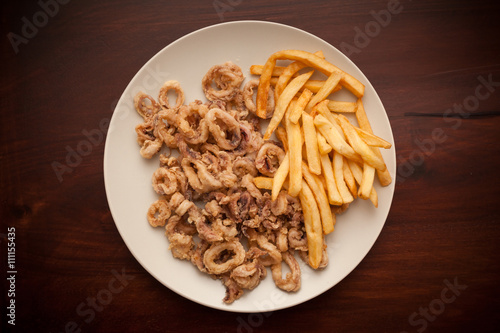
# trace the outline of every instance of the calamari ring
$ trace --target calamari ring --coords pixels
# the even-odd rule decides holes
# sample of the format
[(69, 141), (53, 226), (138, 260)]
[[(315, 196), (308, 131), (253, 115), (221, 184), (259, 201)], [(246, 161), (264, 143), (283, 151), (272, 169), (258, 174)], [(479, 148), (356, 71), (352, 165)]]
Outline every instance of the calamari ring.
[(236, 119), (225, 111), (218, 108), (211, 108), (207, 113), (205, 118), (207, 121), (209, 130), (220, 148), (227, 150), (232, 150), (238, 147), (241, 141), (241, 131), (239, 123)]
[[(216, 100), (231, 101), (238, 92), (240, 86), (243, 81), (244, 77), (240, 67), (229, 61), (221, 65), (216, 65), (210, 68), (203, 78), (202, 81), (202, 88), (208, 100), (212, 101)], [(215, 89), (212, 84), (219, 88), (219, 90)]]
[(134, 106), (139, 115), (140, 115), (146, 120), (150, 119), (158, 112), (160, 108), (158, 104), (154, 99), (154, 98), (147, 94), (143, 92), (138, 92), (134, 98)]
[(250, 290), (254, 289), (267, 274), (265, 267), (260, 263), (258, 259), (254, 259), (254, 260), (248, 263), (241, 265), (237, 267), (231, 272), (230, 277), (237, 283), (239, 287)]
[(300, 277), (301, 274), (300, 267), (293, 254), (287, 251), (282, 253), (283, 260), (289, 267), (291, 272), (286, 274), (286, 278), (284, 280), (282, 277), (282, 273), (281, 262), (271, 266), (272, 276), (275, 283), (277, 287), (283, 290), (288, 291), (296, 291), (300, 289), (301, 282)]
[(178, 112), (177, 121), (175, 125), (180, 133), (184, 138), (187, 143), (195, 145), (203, 143), (207, 141), (209, 134), (209, 130), (207, 122), (202, 115), (203, 111), (206, 115), (204, 108), (194, 108), (190, 105), (188, 106), (181, 106)]
[(272, 142), (267, 142), (262, 145), (259, 151), (255, 160), (255, 164), (257, 169), (264, 175), (269, 177), (273, 177), (282, 161), (285, 155), (285, 153), (281, 147)]
[(253, 229), (248, 229), (247, 234), (250, 242), (257, 242), (258, 246), (269, 254), (269, 258), (261, 258), (261, 261), (264, 266), (269, 266), (281, 263), (282, 259), (282, 255), (275, 245), (270, 242), (266, 235), (259, 233)]
[(249, 174), (254, 177), (258, 176), (258, 172), (253, 162), (250, 158), (238, 156), (235, 160), (234, 159), (232, 170), (233, 168), (233, 173), (237, 176), (241, 178), (247, 174)]
[[(205, 252), (203, 258), (203, 262), (209, 272), (209, 273), (219, 275), (230, 271), (244, 262), (245, 258), (245, 250), (242, 244), (237, 240), (233, 240), (226, 242), (220, 243), (216, 243), (212, 244), (210, 248)], [(233, 256), (229, 259), (224, 262), (220, 263), (216, 262), (224, 252), (232, 252)]]
[(142, 146), (140, 150), (140, 152), (141, 156), (145, 158), (150, 159), (156, 154), (159, 152), (162, 146), (162, 140), (158, 138), (154, 139), (156, 140), (146, 140)]
[(290, 248), (301, 251), (307, 251), (308, 247), (307, 240), (305, 232), (297, 228), (294, 227), (289, 229), (288, 234), (288, 243)]
[[(254, 79), (247, 82), (244, 87), (242, 92), (243, 98), (246, 108), (250, 111), (255, 114), (256, 112), (256, 107), (253, 96), (254, 96), (254, 90), (259, 86), (259, 80)], [(271, 118), (275, 107), (274, 92), (273, 87), (269, 86), (268, 100), (267, 104), (266, 115), (266, 119)]]
[(164, 121), (168, 117), (166, 111), (159, 111), (155, 118), (154, 123), (154, 136), (161, 139), (165, 143), (167, 147), (172, 148), (177, 148), (177, 143), (175, 137), (176, 128), (172, 126), (168, 126)]
[(169, 205), (167, 201), (160, 199), (152, 204), (148, 210), (147, 217), (148, 221), (152, 227), (165, 226), (166, 222), (171, 215), (171, 210)]
[(176, 174), (169, 169), (164, 167), (160, 167), (153, 173), (152, 180), (152, 184), (155, 192), (161, 195), (169, 195), (179, 191), (179, 185)]
[(137, 134), (137, 140), (138, 144), (142, 146), (147, 141), (153, 141), (157, 138), (156, 137), (154, 133), (155, 129), (154, 123), (151, 121), (147, 121), (145, 122), (140, 124), (135, 127), (135, 130)]
[[(175, 80), (171, 80), (164, 83), (160, 90), (158, 98), (161, 106), (167, 109), (177, 109), (184, 104), (185, 97), (183, 89), (181, 87), (179, 82)], [(169, 90), (175, 90), (176, 94), (176, 105), (172, 108), (169, 103), (168, 94)]]

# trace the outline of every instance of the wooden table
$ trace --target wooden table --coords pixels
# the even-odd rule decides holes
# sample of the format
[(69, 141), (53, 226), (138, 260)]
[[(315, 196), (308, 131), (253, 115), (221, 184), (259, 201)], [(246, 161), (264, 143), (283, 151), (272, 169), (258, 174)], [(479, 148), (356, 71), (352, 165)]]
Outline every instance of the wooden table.
[[(1, 244), (3, 283), (1, 320), (4, 332), (250, 332), (301, 331), (336, 332), (493, 332), (499, 330), (500, 228), (499, 179), (500, 159), (500, 38), (500, 7), (496, 1), (318, 1), (314, 2), (217, 0), (213, 1), (119, 1), (43, 1), (2, 4), (1, 145)], [(134, 259), (117, 231), (106, 201), (103, 177), (104, 134), (117, 100), (137, 70), (163, 47), (190, 32), (216, 23), (247, 19), (272, 21), (294, 26), (319, 36), (348, 55), (369, 78), (385, 105), (395, 137), (398, 167), (396, 188), (392, 208), (379, 239), (361, 264), (339, 284), (313, 300), (288, 309), (262, 314), (240, 314), (215, 310), (187, 300), (163, 286)], [(8, 296), (11, 285), (7, 256), (10, 243), (15, 243), (15, 295)], [(15, 300), (15, 327), (7, 323), (11, 298)], [(93, 144), (79, 147), (91, 130), (95, 134)], [(8, 240), (10, 228), (15, 228), (15, 239)], [(79, 148), (83, 156), (67, 157)], [(97, 296), (103, 302), (91, 307)]]

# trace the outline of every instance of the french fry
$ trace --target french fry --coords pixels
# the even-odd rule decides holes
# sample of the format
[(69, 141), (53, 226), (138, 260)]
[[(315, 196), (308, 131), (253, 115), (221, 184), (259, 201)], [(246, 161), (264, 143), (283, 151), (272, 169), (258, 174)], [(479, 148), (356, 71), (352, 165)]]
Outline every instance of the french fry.
[(346, 102), (329, 100), (327, 104), (328, 109), (333, 112), (348, 113), (352, 113), (356, 112), (357, 108), (357, 106), (356, 102)]
[[(337, 67), (326, 60), (311, 53), (306, 51), (296, 50), (285, 50), (274, 53), (269, 59), (274, 63), (279, 59), (283, 59), (300, 61), (311, 67), (316, 69), (328, 76), (329, 76), (335, 71), (341, 72), (342, 76), (341, 83), (352, 93), (359, 98), (363, 96), (365, 88), (363, 84), (348, 73), (344, 72)], [(267, 95), (266, 100), (267, 102)]]
[(330, 121), (331, 124), (336, 128), (338, 132), (345, 141), (347, 139), (346, 138), (336, 116), (329, 110), (327, 106), (328, 102), (329, 101), (325, 100), (313, 106), (313, 113), (317, 114), (318, 113), (320, 114)]
[[(261, 75), (263, 71), (263, 67), (265, 66), (259, 65), (252, 65), (250, 68), (250, 73), (254, 75)], [(284, 66), (276, 66), (273, 68), (272, 75), (273, 76), (279, 77), (282, 74), (286, 67)]]
[(353, 126), (345, 116), (340, 115), (336, 118), (340, 121), (340, 124), (352, 148), (360, 155), (366, 163), (375, 168), (382, 171), (386, 168), (385, 164), (382, 159), (377, 156), (374, 152), (359, 136), (355, 130)]
[[(291, 78), (303, 68), (307, 67), (307, 65), (299, 61), (295, 61), (288, 65), (283, 72), (279, 77), (277, 82), (275, 86), (275, 100), (278, 100), (285, 87), (286, 87)], [(314, 54), (324, 59), (324, 55), (323, 55), (322, 51), (319, 51)]]
[(290, 163), (289, 152), (287, 152), (283, 160), (277, 170), (275, 174), (273, 179), (272, 190), (272, 195), (271, 195), (273, 202), (277, 198), (286, 179), (289, 173), (290, 169)]
[[(311, 70), (310, 72), (300, 75), (292, 80), (286, 87), (283, 91), (278, 100), (276, 104), (275, 110), (264, 135), (264, 140), (268, 140), (274, 131), (281, 121), (287, 109), (289, 104), (295, 95), (304, 84), (310, 77), (314, 73)], [(258, 91), (260, 91), (260, 83), (259, 85)], [(287, 129), (288, 131), (288, 124)]]
[(268, 190), (272, 190), (273, 184), (273, 178), (268, 177), (264, 177), (260, 176), (262, 177), (255, 177), (253, 180), (256, 187), (262, 189)]
[(385, 140), (369, 132), (363, 130), (357, 127), (354, 127), (360, 138), (369, 146), (374, 147), (378, 147), (386, 149), (392, 148), (392, 144)]
[(327, 142), (323, 135), (319, 132), (317, 132), (318, 150), (319, 148), (320, 155), (324, 155), (329, 153), (332, 149), (332, 148)]
[(287, 152), (289, 148), (288, 147), (288, 143), (286, 131), (283, 127), (279, 126), (278, 126), (275, 132), (276, 136), (283, 144), (285, 152)]
[(256, 115), (262, 119), (266, 119), (267, 109), (267, 104), (269, 92), (270, 82), (274, 68), (276, 63), (276, 59), (271, 56), (266, 62), (262, 69), (262, 71), (259, 80), (259, 84), (257, 88), (256, 105)]
[(338, 190), (337, 185), (335, 179), (332, 163), (328, 154), (323, 154), (325, 155), (321, 155), (321, 161), (323, 172), (323, 176), (326, 183), (326, 187), (330, 204), (339, 206), (343, 204), (342, 198)]
[(321, 174), (321, 168), (320, 157), (317, 138), (317, 134), (312, 116), (305, 112), (302, 112), (302, 121), (304, 134), (304, 138), (306, 149), (306, 153), (309, 169), (312, 173), (317, 175)]
[(375, 169), (367, 164), (365, 163), (363, 167), (363, 175), (360, 188), (359, 189), (359, 196), (363, 199), (368, 199), (370, 195), (373, 184), (375, 173)]
[[(374, 134), (370, 124), (365, 111), (364, 106), (360, 98), (357, 102), (357, 107), (356, 116), (359, 126), (359, 127), (365, 131)], [(377, 170), (377, 175), (382, 186), (388, 186), (392, 182), (392, 178), (390, 174), (387, 168), (382, 171)], [(380, 152), (377, 148), (372, 149), (378, 157), (383, 160), (382, 156)]]
[(303, 179), (299, 197), (304, 216), (304, 221), (308, 246), (309, 260), (309, 265), (315, 269), (320, 265), (323, 253), (323, 235), (320, 212), (312, 191)]
[[(360, 187), (363, 182), (363, 170), (360, 165), (350, 160), (347, 160), (348, 163), (352, 173), (355, 179)], [(369, 194), (369, 198), (372, 203), (375, 207), (378, 207), (378, 195), (374, 187), (372, 186)], [(367, 198), (364, 198), (364, 194), (360, 193), (361, 189), (362, 188), (358, 189), (358, 196), (363, 199)]]
[(313, 94), (309, 89), (305, 88), (299, 97), (296, 103), (289, 116), (291, 122), (295, 124), (298, 122), (306, 106)]
[(342, 75), (340, 72), (334, 71), (328, 78), (325, 83), (318, 92), (313, 96), (309, 102), (306, 107), (306, 112), (310, 112), (315, 105), (324, 100), (331, 94), (334, 89), (339, 83), (342, 77)]
[(322, 134), (333, 149), (334, 150), (352, 160), (362, 163), (363, 161), (360, 155), (357, 154), (353, 149), (342, 137), (338, 131), (333, 124), (320, 114), (318, 114), (314, 119), (314, 123), (321, 134)]
[(354, 199), (352, 195), (347, 187), (344, 179), (343, 168), (343, 157), (339, 152), (334, 151), (333, 160), (333, 167), (336, 184), (339, 192), (342, 198), (342, 201), (344, 204), (352, 202)]
[(343, 165), (343, 171), (344, 179), (349, 190), (353, 196), (353, 198), (357, 198), (358, 196), (358, 192), (355, 179), (350, 168), (348, 164), (347, 159), (344, 158)]
[(287, 131), (287, 135), (289, 150), (288, 149), (289, 157), (289, 186), (288, 193), (292, 196), (296, 197), (299, 193), (301, 188), (302, 182), (302, 148), (303, 144), (300, 126), (299, 124), (294, 124), (286, 117), (285, 119)]
[(303, 162), (302, 167), (303, 178), (309, 186), (312, 191), (318, 205), (320, 211), (321, 221), (323, 228), (324, 235), (332, 232), (334, 228), (333, 225), (334, 225), (329, 203), (326, 193), (325, 189), (322, 184), (309, 170), (307, 164)]
[[(309, 79), (299, 91), (304, 91), (302, 90), (307, 89), (314, 93), (317, 93), (325, 83), (325, 80), (315, 80)], [(275, 86), (277, 85), (278, 79), (277, 77), (271, 77), (270, 81), (270, 85)], [(342, 85), (337, 85), (332, 92), (333, 93), (342, 89)]]

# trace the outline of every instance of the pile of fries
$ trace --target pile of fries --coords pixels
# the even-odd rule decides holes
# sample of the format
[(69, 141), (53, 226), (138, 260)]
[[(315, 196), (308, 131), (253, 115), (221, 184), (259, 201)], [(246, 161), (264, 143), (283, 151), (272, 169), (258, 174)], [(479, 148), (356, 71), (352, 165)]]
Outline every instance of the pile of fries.
[[(299, 197), (303, 211), (309, 251), (309, 265), (314, 268), (319, 267), (325, 246), (323, 237), (334, 230), (336, 215), (344, 211), (355, 198), (370, 200), (374, 206), (378, 207), (378, 197), (374, 185), (375, 172), (381, 185), (386, 186), (393, 182), (378, 148), (390, 149), (391, 144), (378, 136), (374, 135), (363, 105), (364, 85), (352, 76), (327, 61), (321, 51), (314, 53), (298, 50), (286, 50), (277, 52), (270, 56), (265, 65), (253, 65), (250, 70), (252, 74), (260, 75), (256, 104), (258, 117), (265, 118), (268, 99), (269, 87), (274, 86), (275, 109), (263, 138), (269, 140), (273, 132), (284, 145), (286, 154), (273, 178), (257, 177), (253, 180), (258, 188), (271, 190), (273, 201), (284, 187), (290, 195)], [(356, 102), (335, 101), (328, 98), (343, 87), (356, 97)], [(310, 80), (315, 70), (327, 76), (326, 80)], [(351, 123), (344, 113), (354, 114), (358, 124)], [(277, 60), (293, 61), (285, 67), (276, 65)], [(304, 74), (298, 72), (305, 68)]]

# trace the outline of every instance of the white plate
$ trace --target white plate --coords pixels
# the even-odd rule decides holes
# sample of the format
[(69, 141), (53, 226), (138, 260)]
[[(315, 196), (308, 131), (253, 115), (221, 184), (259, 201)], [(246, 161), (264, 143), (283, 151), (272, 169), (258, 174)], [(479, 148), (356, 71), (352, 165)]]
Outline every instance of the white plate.
[[(140, 156), (134, 128), (143, 119), (135, 112), (132, 101), (135, 94), (142, 90), (156, 97), (162, 84), (166, 81), (174, 79), (180, 82), (186, 94), (186, 103), (197, 99), (206, 100), (201, 88), (201, 79), (210, 67), (230, 60), (240, 66), (247, 79), (251, 76), (248, 68), (253, 64), (263, 64), (272, 53), (286, 49), (299, 49), (314, 52), (321, 49), (327, 60), (357, 78), (366, 86), (364, 104), (375, 133), (393, 144), (392, 131), (384, 108), (375, 90), (360, 70), (342, 53), (322, 39), (296, 28), (275, 23), (256, 21), (240, 21), (215, 25), (190, 33), (164, 48), (144, 65), (127, 86), (114, 111), (107, 136), (104, 157), (104, 172), (105, 186), (110, 209), (118, 230), (129, 249), (142, 266), (160, 282), (175, 292), (191, 300), (212, 308), (237, 312), (258, 312), (282, 309), (302, 303), (323, 293), (335, 285), (351, 272), (367, 254), (379, 235), (389, 212), (394, 190), (394, 183), (384, 188), (377, 186), (380, 207), (374, 208), (369, 201), (356, 200), (344, 215), (338, 216), (335, 231), (327, 237), (328, 252), (330, 260), (328, 267), (322, 271), (313, 271), (300, 260), (302, 271), (302, 287), (297, 293), (284, 292), (275, 287), (270, 273), (254, 291), (246, 291), (242, 298), (229, 305), (223, 303), (225, 288), (219, 280), (213, 280), (207, 275), (199, 272), (195, 266), (188, 262), (174, 259), (168, 249), (168, 244), (163, 228), (151, 228), (146, 219), (147, 208), (158, 198), (151, 185), (151, 176), (158, 165), (158, 159), (146, 160)], [(395, 178), (395, 148), (382, 152), (391, 175)], [(348, 92), (337, 92), (339, 100), (352, 98)]]

